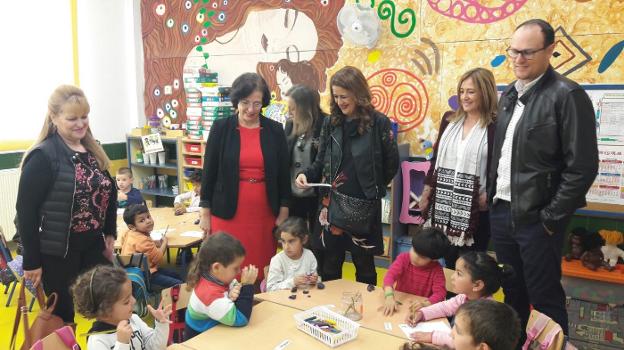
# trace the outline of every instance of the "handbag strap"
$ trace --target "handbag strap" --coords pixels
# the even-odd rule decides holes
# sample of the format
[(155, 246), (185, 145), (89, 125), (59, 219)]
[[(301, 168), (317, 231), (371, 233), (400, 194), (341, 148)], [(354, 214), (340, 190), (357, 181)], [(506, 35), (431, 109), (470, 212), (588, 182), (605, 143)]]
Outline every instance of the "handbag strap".
[(66, 346), (72, 350), (80, 350), (80, 346), (77, 344), (74, 333), (71, 327), (69, 326), (65, 326), (61, 328), (54, 331)]
[(19, 329), (20, 320), (23, 313), (24, 337), (24, 345), (25, 343), (29, 349), (30, 347), (30, 341), (31, 337), (27, 314), (28, 314), (28, 309), (26, 305), (25, 288), (25, 280), (23, 279), (21, 283), (16, 312), (11, 338), (10, 347), (11, 350), (15, 350), (17, 333)]

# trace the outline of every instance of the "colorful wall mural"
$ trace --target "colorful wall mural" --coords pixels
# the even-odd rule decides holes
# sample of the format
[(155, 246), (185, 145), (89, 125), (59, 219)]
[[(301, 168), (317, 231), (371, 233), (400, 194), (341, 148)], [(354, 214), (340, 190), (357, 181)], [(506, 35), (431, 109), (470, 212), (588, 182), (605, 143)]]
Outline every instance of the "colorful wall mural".
[(143, 0), (141, 9), (145, 65), (145, 116), (175, 116), (179, 124), (185, 120), (186, 101), (184, 87), (202, 68), (219, 73), (219, 82), (228, 86), (239, 73), (256, 70), (270, 85), (274, 104), (267, 109), (267, 114), (284, 115), (283, 95), (293, 84), (307, 84), (319, 90), (326, 108), (329, 101), (328, 77), (344, 65), (358, 66), (369, 79), (376, 107), (399, 124), (399, 142), (411, 142), (413, 154), (422, 154), (420, 139), (435, 139), (441, 114), (457, 107), (456, 86), (458, 77), (466, 70), (479, 66), (492, 70), (500, 86), (515, 80), (505, 52), (514, 28), (529, 18), (542, 18), (550, 22), (556, 30), (556, 48), (552, 63), (557, 71), (582, 84), (624, 84), (624, 0), (566, 0), (548, 1), (526, 0), (369, 0), (253, 0)]

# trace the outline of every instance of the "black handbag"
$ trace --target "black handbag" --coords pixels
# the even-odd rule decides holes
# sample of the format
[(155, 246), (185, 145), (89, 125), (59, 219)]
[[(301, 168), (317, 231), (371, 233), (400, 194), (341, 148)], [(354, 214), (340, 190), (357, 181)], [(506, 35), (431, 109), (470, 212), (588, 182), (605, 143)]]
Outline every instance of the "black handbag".
[[(379, 199), (364, 199), (353, 197), (337, 191), (336, 189), (332, 188), (329, 195), (328, 218), (328, 222), (334, 226), (348, 232), (360, 235), (369, 235), (376, 220), (378, 220), (379, 203)], [(373, 170), (373, 176), (375, 176), (375, 157), (374, 146), (376, 142), (376, 129), (374, 126), (371, 139)]]

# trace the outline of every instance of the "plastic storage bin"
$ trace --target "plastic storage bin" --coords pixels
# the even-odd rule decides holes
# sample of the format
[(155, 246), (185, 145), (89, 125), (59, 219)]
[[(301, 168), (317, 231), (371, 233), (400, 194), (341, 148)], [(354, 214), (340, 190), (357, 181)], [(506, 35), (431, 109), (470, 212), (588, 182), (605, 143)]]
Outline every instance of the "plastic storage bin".
[[(327, 345), (333, 348), (343, 344), (356, 338), (358, 330), (360, 326), (359, 324), (331, 310), (324, 306), (318, 306), (308, 310), (300, 312), (294, 315), (295, 322), (298, 329), (308, 334)], [(315, 316), (320, 319), (332, 321), (336, 323), (335, 327), (341, 331), (338, 333), (333, 333), (327, 332), (305, 320)]]

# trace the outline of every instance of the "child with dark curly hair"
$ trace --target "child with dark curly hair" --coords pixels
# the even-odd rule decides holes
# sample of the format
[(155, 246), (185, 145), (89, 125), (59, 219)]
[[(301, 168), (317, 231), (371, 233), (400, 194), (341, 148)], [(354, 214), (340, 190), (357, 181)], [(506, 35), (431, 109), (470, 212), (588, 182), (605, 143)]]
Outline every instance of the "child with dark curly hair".
[(79, 275), (71, 288), (77, 311), (88, 319), (96, 319), (88, 334), (87, 348), (91, 350), (130, 349), (161, 350), (166, 349), (170, 323), (171, 305), (164, 307), (161, 303), (156, 310), (148, 304), (148, 308), (155, 321), (155, 328), (151, 328), (137, 315), (132, 312), (135, 300), (132, 294), (132, 286), (125, 270), (111, 266), (99, 265)]

